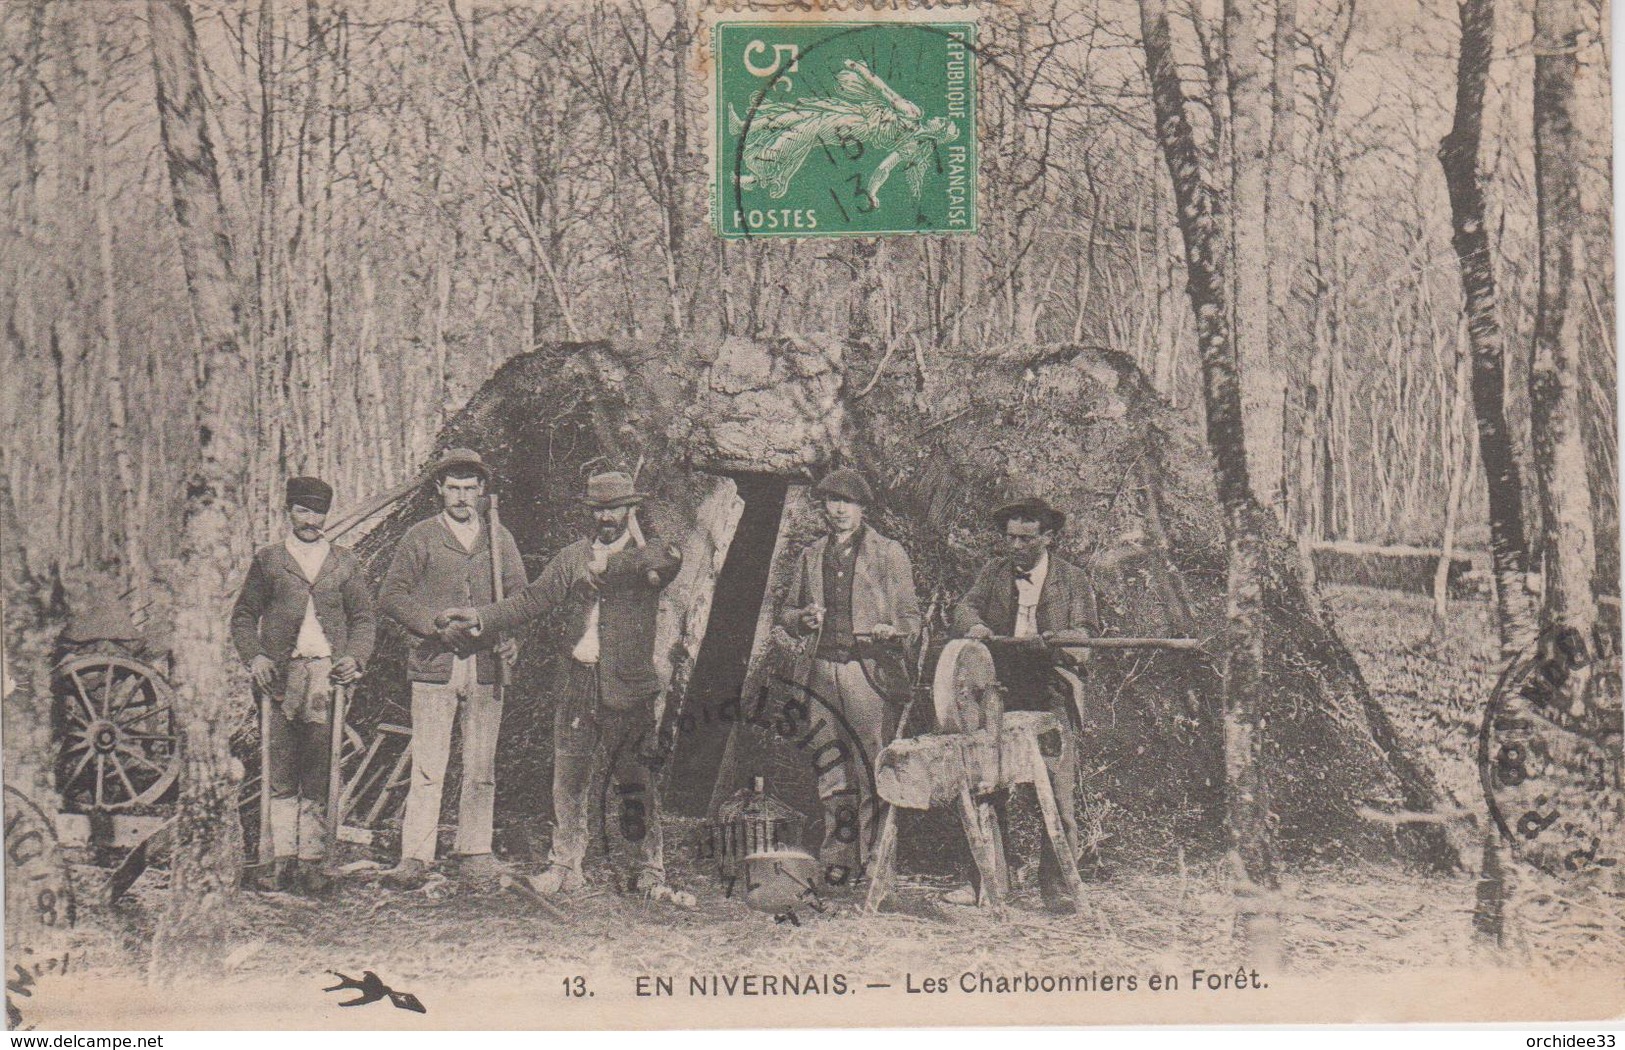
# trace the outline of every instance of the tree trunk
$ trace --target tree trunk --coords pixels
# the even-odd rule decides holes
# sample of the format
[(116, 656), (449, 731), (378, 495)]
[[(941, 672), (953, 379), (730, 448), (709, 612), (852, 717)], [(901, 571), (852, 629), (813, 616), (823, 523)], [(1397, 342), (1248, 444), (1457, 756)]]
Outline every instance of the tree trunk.
[(1570, 307), (1576, 257), (1584, 258), (1577, 168), (1580, 149), (1576, 129), (1575, 81), (1580, 23), (1575, 0), (1536, 0), (1535, 17), (1534, 131), (1540, 278), (1529, 385), (1534, 468), (1542, 505), (1542, 564), (1544, 583), (1539, 621), (1543, 634), (1559, 629), (1591, 645), (1597, 614), (1593, 579), (1596, 567), (1595, 537), (1579, 391), (1581, 360), (1581, 311)]
[(88, 148), (92, 163), (89, 188), (97, 239), (100, 284), (99, 321), (106, 374), (105, 417), (118, 491), (117, 510), (104, 507), (104, 515), (117, 520), (117, 543), (124, 571), (124, 585), (130, 590), (129, 607), (143, 608), (148, 582), (142, 539), (147, 525), (137, 516), (136, 474), (129, 446), (122, 348), (118, 330), (113, 250), (114, 237), (109, 208), (110, 189), (108, 177), (110, 150), (105, 114), (109, 99), (101, 59), (102, 33), (93, 25), (86, 51), (90, 128)]
[(279, 194), (276, 146), (274, 0), (260, 0), (256, 36), (258, 73), (259, 205), (256, 219), (255, 280), (255, 379), (252, 403), (256, 420), (255, 469), (250, 473), (254, 486), (250, 500), (250, 532), (254, 535), (268, 534), (280, 500), (272, 479), (279, 475), (282, 459), (284, 416), (278, 407), (281, 387), (281, 299), (279, 291), (280, 241), (278, 210)]
[[(1229, 637), (1220, 672), (1225, 681), (1223, 725), (1231, 861), (1243, 937), (1255, 962), (1262, 966), (1278, 961), (1280, 919), (1269, 902), (1278, 888), (1259, 756), (1263, 741), (1259, 715), (1260, 672), (1263, 664), (1262, 606), (1265, 514), (1249, 483), (1237, 350), (1230, 323), (1222, 253), (1224, 220), (1202, 166), (1184, 110), (1185, 101), (1171, 46), (1167, 12), (1163, 0), (1139, 0), (1143, 41), (1155, 115), (1156, 135), (1173, 182), (1187, 265), (1188, 291), (1196, 319), (1206, 413), (1206, 431), (1228, 548), (1226, 619)], [(1237, 154), (1246, 147), (1238, 136)]]
[(1269, 327), (1270, 301), (1267, 220), (1270, 106), (1264, 64), (1259, 47), (1261, 3), (1257, 0), (1224, 0), (1224, 49), (1231, 122), (1229, 205), (1233, 239), (1233, 338), (1236, 351), (1248, 471), (1258, 502), (1280, 513), (1277, 503), (1283, 460), (1279, 381), (1273, 366)]
[(688, 65), (693, 36), (688, 20), (688, 0), (673, 0), (673, 42), (672, 123), (671, 146), (664, 188), (666, 197), (665, 207), (667, 275), (671, 314), (669, 319), (673, 331), (680, 334), (686, 328), (688, 311), (684, 300), (684, 291), (694, 294), (688, 283), (688, 269), (685, 264), (687, 223), (684, 192), (688, 177)]
[(1494, 0), (1462, 0), (1458, 8), (1462, 27), (1454, 123), (1438, 150), (1451, 202), (1454, 246), (1460, 265), (1469, 344), (1473, 358), (1472, 391), (1482, 461), (1487, 482), (1493, 568), (1496, 583), (1497, 623), (1502, 655), (1508, 659), (1527, 643), (1534, 626), (1526, 587), (1527, 551), (1523, 524), (1521, 476), (1505, 411), (1504, 345), (1498, 317), (1497, 291), (1485, 220), (1481, 148), (1483, 105), (1494, 40)]
[(175, 595), (174, 650), (182, 766), (169, 900), (154, 937), (153, 965), (155, 976), (217, 965), (227, 929), (225, 910), (236, 890), (242, 855), (235, 764), (230, 752), (230, 730), (241, 701), (238, 677), (228, 672), (228, 601), (246, 551), (242, 507), (245, 418), (251, 366), (240, 345), (238, 296), (200, 74), (195, 27), (186, 0), (148, 0), (157, 107), (189, 297), (198, 336), (194, 411), (195, 457), (186, 478)]
[(1456, 350), (1454, 374), (1448, 421), (1441, 429), (1441, 443), (1447, 480), (1447, 490), (1441, 546), (1442, 553), (1435, 574), (1433, 586), (1434, 595), (1432, 637), (1435, 644), (1442, 645), (1446, 635), (1450, 567), (1454, 559), (1456, 537), (1463, 494), (1472, 465), (1466, 443), (1466, 418), (1470, 393), (1471, 360), (1460, 339), (1452, 343)]
[(1271, 120), (1265, 204), (1266, 229), (1273, 233), (1268, 269), (1270, 309), (1267, 318), (1268, 345), (1273, 348), (1282, 341), (1288, 328), (1287, 311), (1291, 296), (1297, 242), (1293, 234), (1297, 227), (1292, 218), (1291, 178), (1296, 111), (1296, 70), (1298, 55), (1295, 41), (1297, 0), (1277, 0), (1274, 26), (1271, 95)]
[[(1296, 106), (1296, 71), (1298, 53), (1295, 39), (1297, 0), (1277, 0), (1273, 32), (1270, 137), (1266, 173), (1265, 228), (1268, 233), (1268, 308), (1266, 318), (1266, 344), (1273, 353), (1288, 340), (1294, 273), (1302, 261), (1291, 194)], [(1296, 423), (1300, 438), (1297, 450), (1298, 463), (1290, 466), (1286, 421), (1281, 422), (1280, 515), (1302, 542), (1306, 534), (1300, 514), (1307, 501), (1295, 490), (1305, 477), (1302, 434), (1306, 421), (1300, 416)], [(1313, 588), (1313, 564), (1306, 547), (1300, 546), (1307, 588)], [(1285, 392), (1285, 372), (1283, 368), (1280, 381)]]

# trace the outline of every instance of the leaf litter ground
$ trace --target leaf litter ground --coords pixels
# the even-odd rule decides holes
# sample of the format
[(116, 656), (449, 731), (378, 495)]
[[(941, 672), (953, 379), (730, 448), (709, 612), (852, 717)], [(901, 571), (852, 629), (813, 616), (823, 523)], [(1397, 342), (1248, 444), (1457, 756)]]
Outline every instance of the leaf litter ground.
[[(232, 977), (372, 968), (404, 983), (508, 973), (519, 979), (546, 980), (577, 969), (637, 974), (842, 972), (880, 980), (913, 972), (1026, 969), (1036, 973), (1168, 973), (1234, 967), (1242, 960), (1223, 868), (1216, 858), (1187, 858), (1184, 851), (1115, 865), (1086, 887), (1088, 907), (1076, 917), (1045, 914), (1032, 890), (1018, 894), (1003, 918), (938, 901), (952, 880), (904, 875), (894, 912), (862, 917), (851, 900), (828, 900), (823, 913), (798, 908), (799, 926), (776, 920), (724, 895), (712, 872), (697, 870), (681, 847), (694, 822), (670, 821), (666, 841), (672, 882), (697, 891), (700, 907), (688, 912), (623, 896), (608, 884), (609, 873), (571, 904), (572, 922), (562, 925), (513, 894), (472, 892), (439, 875), (420, 891), (389, 891), (377, 884), (377, 868), (351, 874), (332, 896), (319, 902), (288, 894), (243, 894), (226, 968)], [(1445, 639), (1428, 642), (1429, 602), (1415, 596), (1351, 587), (1329, 588), (1326, 604), (1376, 695), (1412, 751), (1428, 763), (1461, 808), (1483, 808), (1474, 759), (1479, 716), (1494, 684), (1494, 648), (1486, 602), (1454, 602)], [(1470, 935), (1475, 874), (1427, 875), (1393, 865), (1305, 864), (1283, 873), (1283, 949), (1289, 969), (1305, 974), (1484, 965)], [(1577, 887), (1523, 870), (1515, 906), (1517, 940), (1508, 964), (1625, 968), (1625, 902), (1598, 889)], [(163, 871), (151, 871), (117, 907), (84, 910), (73, 937), (90, 971), (125, 976), (145, 970), (154, 920), (165, 894)], [(80, 901), (95, 899), (104, 871), (77, 866)]]

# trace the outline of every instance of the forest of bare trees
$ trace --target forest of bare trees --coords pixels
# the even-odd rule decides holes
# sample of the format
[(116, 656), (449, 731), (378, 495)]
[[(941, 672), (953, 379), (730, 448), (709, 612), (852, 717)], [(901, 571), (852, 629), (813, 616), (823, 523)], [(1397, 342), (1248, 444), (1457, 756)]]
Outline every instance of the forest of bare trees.
[[(391, 1), (332, 4), (194, 1), (203, 100), (215, 149), (241, 348), (251, 365), (251, 534), (267, 536), (276, 503), (271, 479), (303, 469), (338, 478), (349, 493), (382, 489), (408, 475), (442, 423), (498, 363), (544, 339), (825, 330), (870, 335), (930, 390), (935, 349), (1062, 340), (1124, 349), (1178, 405), (1198, 404), (1198, 365), (1169, 180), (1154, 149), (1135, 9), (1113, 1), (1000, 9), (984, 21), (985, 235), (863, 243), (723, 243), (705, 230), (705, 86), (686, 60), (699, 31), (682, 5), (632, 2), (551, 6)], [(1172, 5), (1178, 62), (1206, 152), (1235, 132), (1236, 312), (1246, 356), (1248, 436), (1258, 496), (1304, 538), (1487, 547), (1486, 486), (1467, 404), (1473, 331), (1464, 322), (1439, 145), (1455, 118), (1457, 5), (1339, 2), (1261, 7)], [(163, 157), (146, 5), (9, 4), (4, 9), (6, 208), (7, 468), (11, 505), (22, 508), (17, 545), (27, 574), (109, 568), (138, 588), (179, 549), (183, 503), (173, 497), (197, 441), (184, 412), (197, 339)], [(1506, 355), (1508, 432), (1532, 526), (1541, 506), (1527, 419), (1542, 261), (1535, 222), (1533, 10), (1503, 1), (1489, 50), (1483, 111), (1484, 236), (1497, 289), (1493, 320)], [(1573, 347), (1575, 448), (1588, 455), (1604, 578), (1612, 574), (1616, 512), (1606, 60), (1595, 4), (1577, 5), (1572, 162), (1564, 345)], [(1225, 33), (1245, 32), (1253, 46), (1226, 52)]]

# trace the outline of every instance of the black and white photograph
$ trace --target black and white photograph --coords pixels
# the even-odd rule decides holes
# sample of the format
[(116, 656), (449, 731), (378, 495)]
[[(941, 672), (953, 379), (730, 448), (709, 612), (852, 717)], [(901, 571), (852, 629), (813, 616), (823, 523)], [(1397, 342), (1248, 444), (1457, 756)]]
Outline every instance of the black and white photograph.
[(1611, 1024), (1625, 1012), (1625, 842), (1611, 4), (1595, 0), (0, 0), (0, 563), (6, 1028), (55, 1032), (816, 1028), (1045, 1025)]

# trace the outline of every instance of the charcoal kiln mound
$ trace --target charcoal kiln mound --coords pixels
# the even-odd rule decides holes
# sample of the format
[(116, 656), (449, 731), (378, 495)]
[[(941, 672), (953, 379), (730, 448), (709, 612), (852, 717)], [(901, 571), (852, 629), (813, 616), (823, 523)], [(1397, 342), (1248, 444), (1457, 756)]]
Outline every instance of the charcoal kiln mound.
[[(676, 748), (667, 771), (668, 811), (701, 817), (755, 773), (768, 776), (773, 794), (814, 813), (811, 773), (789, 743), (737, 717), (774, 689), (783, 638), (769, 628), (797, 553), (819, 530), (807, 483), (835, 465), (856, 466), (876, 485), (875, 525), (908, 548), (932, 634), (921, 664), (926, 682), (953, 606), (993, 547), (987, 508), (1010, 496), (1040, 493), (1069, 515), (1057, 550), (1093, 574), (1113, 634), (1217, 639), (1224, 627), (1225, 541), (1207, 453), (1196, 427), (1161, 400), (1127, 355), (1094, 349), (1039, 346), (999, 355), (934, 357), (928, 383), (913, 369), (880, 375), (868, 351), (821, 336), (751, 341), (556, 344), (516, 358), (497, 372), (440, 435), (438, 446), (476, 448), (496, 471), (504, 524), (513, 532), (533, 579), (551, 555), (584, 532), (579, 495), (590, 472), (633, 469), (651, 497), (642, 514), (647, 531), (683, 548), (685, 569), (663, 597), (657, 653)], [(1408, 756), (1345, 648), (1300, 586), (1296, 549), (1274, 534), (1264, 595), (1270, 635), (1265, 694), (1267, 789), (1284, 858), (1360, 856), (1450, 866), (1456, 853), (1438, 829), (1367, 822), (1360, 808), (1427, 811), (1441, 801), (1434, 779)], [(1205, 652), (1101, 652), (1089, 663), (1084, 828), (1104, 853), (1163, 858), (1222, 847), (1221, 683), (1215, 645)], [(550, 811), (551, 699), (546, 695), (552, 623), (532, 626), (507, 694), (498, 764), (498, 824), (535, 826)], [(409, 722), (403, 639), (387, 629), (355, 707), (357, 723)], [(376, 583), (406, 528), (436, 511), (432, 490), (404, 500), (357, 545)]]

